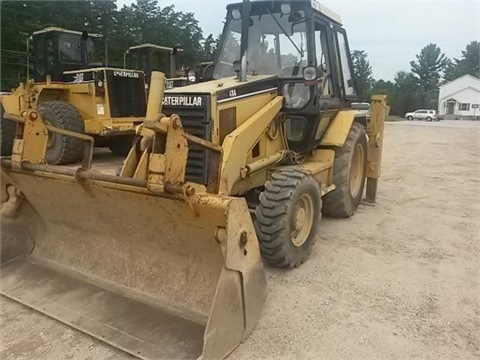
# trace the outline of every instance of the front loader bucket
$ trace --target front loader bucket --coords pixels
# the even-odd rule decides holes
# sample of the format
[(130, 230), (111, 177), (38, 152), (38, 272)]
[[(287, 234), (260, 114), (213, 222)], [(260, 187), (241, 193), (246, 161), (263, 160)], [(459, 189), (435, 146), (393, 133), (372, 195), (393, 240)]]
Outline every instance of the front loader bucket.
[(183, 195), (155, 194), (143, 187), (98, 180), (84, 179), (56, 172), (13, 169), (2, 161), (2, 243), (1, 290), (2, 294), (143, 359), (169, 359), (222, 358), (228, 355), (252, 330), (260, 314), (265, 294), (265, 279), (253, 225), (244, 199), (199, 193), (186, 201)]

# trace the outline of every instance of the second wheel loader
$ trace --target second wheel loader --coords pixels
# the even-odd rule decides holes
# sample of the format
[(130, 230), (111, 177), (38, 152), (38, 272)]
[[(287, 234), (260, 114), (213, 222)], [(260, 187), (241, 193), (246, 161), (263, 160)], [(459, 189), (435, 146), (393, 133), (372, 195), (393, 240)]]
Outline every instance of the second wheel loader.
[[(321, 236), (321, 213), (337, 217), (352, 216), (360, 202), (367, 182), (367, 200), (374, 203), (380, 169), (384, 122), (387, 110), (384, 96), (373, 96), (370, 118), (350, 108), (355, 95), (347, 39), (338, 16), (314, 1), (266, 1), (235, 3), (227, 7), (227, 18), (213, 72), (217, 80), (164, 91), (165, 76), (153, 72), (146, 115), (118, 177), (92, 167), (92, 137), (58, 129), (44, 122), (38, 112), (30, 110), (23, 112), (10, 158), (2, 158), (2, 294), (143, 359), (211, 359), (224, 358), (249, 336), (261, 313), (265, 295), (265, 277), (261, 258), (277, 267), (295, 267), (306, 261), (317, 237)], [(59, 132), (83, 142), (83, 163), (76, 167), (44, 165), (49, 131)]]
[[(16, 127), (16, 119), (27, 109), (37, 109), (42, 115), (43, 119), (51, 125), (65, 130), (89, 134), (95, 137), (95, 145), (100, 146), (108, 146), (112, 152), (125, 157), (131, 146), (136, 126), (140, 124), (145, 115), (146, 107), (145, 80), (143, 71), (104, 67), (103, 60), (99, 52), (101, 35), (68, 30), (54, 27), (50, 27), (32, 33), (33, 51), (33, 76), (10, 93), (0, 95), (2, 111), (0, 122), (2, 143), (1, 154), (6, 155), (11, 153)], [(53, 165), (73, 163), (80, 161), (82, 154), (82, 145), (79, 140), (51, 132), (45, 161)]]

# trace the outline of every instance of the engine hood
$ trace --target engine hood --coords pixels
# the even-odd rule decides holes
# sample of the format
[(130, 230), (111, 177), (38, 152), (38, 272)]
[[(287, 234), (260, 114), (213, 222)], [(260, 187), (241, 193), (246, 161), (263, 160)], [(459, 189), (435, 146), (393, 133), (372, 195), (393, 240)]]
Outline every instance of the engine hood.
[(180, 105), (187, 104), (195, 106), (195, 102), (199, 101), (194, 95), (210, 95), (212, 98), (212, 102), (215, 101), (219, 103), (237, 99), (259, 92), (276, 89), (278, 86), (278, 77), (270, 75), (259, 75), (255, 76), (250, 76), (246, 82), (241, 82), (235, 77), (225, 78), (166, 90), (164, 96), (164, 105)]

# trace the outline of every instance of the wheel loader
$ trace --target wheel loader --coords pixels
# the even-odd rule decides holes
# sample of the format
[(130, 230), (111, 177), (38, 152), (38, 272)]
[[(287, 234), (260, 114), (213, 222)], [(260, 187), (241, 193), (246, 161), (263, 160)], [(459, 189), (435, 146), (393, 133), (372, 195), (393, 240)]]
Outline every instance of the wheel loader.
[[(2, 115), (1, 121), (2, 155), (10, 154), (16, 127), (14, 117), (29, 109), (37, 109), (43, 119), (53, 126), (67, 130), (85, 133), (95, 136), (95, 146), (108, 146), (113, 153), (124, 156), (128, 153), (133, 139), (135, 126), (141, 123), (146, 111), (146, 101), (144, 73), (140, 71), (104, 67), (99, 50), (101, 35), (50, 27), (32, 33), (33, 53), (33, 79), (28, 79), (11, 93), (1, 95)], [(45, 161), (50, 164), (66, 164), (80, 161), (82, 145), (79, 140), (51, 133)]]
[[(322, 235), (321, 216), (350, 217), (361, 201), (366, 183), (366, 201), (375, 202), (381, 161), (384, 122), (388, 109), (384, 95), (373, 95), (370, 118), (350, 107), (355, 96), (347, 38), (338, 16), (314, 1), (266, 1), (235, 3), (227, 6), (227, 16), (218, 55), (214, 62), (215, 80), (164, 91), (165, 75), (153, 72), (147, 111), (129, 153), (118, 174), (92, 164), (93, 137), (53, 127), (33, 108), (21, 114), (11, 157), (1, 159), (2, 201), (2, 294), (142, 359), (223, 359), (248, 337), (260, 316), (265, 296), (264, 265), (288, 268), (300, 266), (308, 258), (316, 239)], [(83, 162), (76, 166), (56, 166), (45, 163), (49, 132), (60, 133), (83, 142)]]
[(138, 45), (132, 46), (127, 49), (124, 54), (124, 68), (128, 67), (130, 69), (142, 70), (145, 74), (146, 83), (150, 84), (150, 75), (152, 71), (157, 71), (164, 72), (167, 77), (165, 88), (169, 89), (205, 81), (211, 78), (209, 74), (213, 64), (213, 61), (202, 62), (196, 67), (190, 68), (183, 66), (177, 69), (177, 55), (185, 50), (178, 47), (170, 47), (147, 43)]
[(160, 71), (165, 73), (168, 78), (166, 82), (166, 89), (183, 86), (196, 82), (185, 71), (177, 70), (177, 57), (178, 53), (183, 52), (183, 49), (175, 47), (170, 47), (147, 43), (138, 45), (132, 46), (127, 49), (124, 54), (124, 68), (128, 67), (130, 69), (142, 70), (145, 74), (145, 80), (147, 85), (150, 84), (150, 75), (152, 71)]

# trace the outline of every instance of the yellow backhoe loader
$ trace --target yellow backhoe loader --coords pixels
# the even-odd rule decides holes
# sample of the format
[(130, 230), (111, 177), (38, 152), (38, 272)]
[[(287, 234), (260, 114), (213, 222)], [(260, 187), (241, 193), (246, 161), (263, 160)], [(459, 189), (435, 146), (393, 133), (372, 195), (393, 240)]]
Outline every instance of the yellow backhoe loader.
[[(351, 100), (355, 98), (347, 38), (338, 16), (314, 1), (265, 1), (229, 4), (219, 52), (213, 66), (216, 80), (164, 91), (165, 76), (161, 73), (153, 72), (146, 115), (118, 176), (99, 169), (92, 164), (93, 138), (89, 136), (53, 127), (34, 109), (13, 118), (19, 123), (11, 157), (1, 159), (2, 201), (2, 294), (143, 359), (223, 359), (248, 337), (260, 315), (265, 295), (265, 280), (262, 259), (276, 267), (295, 267), (306, 261), (316, 239), (322, 235), (320, 216), (349, 217), (355, 212), (367, 183), (366, 200), (375, 202), (381, 159), (384, 121), (388, 108), (383, 95), (372, 97), (371, 117), (351, 109)], [(60, 133), (83, 143), (83, 160), (79, 166), (56, 166), (45, 164), (49, 132)]]
[[(145, 115), (146, 107), (145, 80), (143, 71), (104, 67), (104, 60), (99, 53), (101, 35), (68, 30), (54, 27), (50, 27), (32, 33), (34, 75), (10, 93), (0, 95), (2, 110), (0, 122), (1, 130), (1, 155), (10, 155), (16, 128), (14, 120), (9, 118), (10, 114), (17, 116), (29, 109), (37, 109), (43, 119), (53, 126), (67, 130), (89, 134), (95, 137), (95, 146), (108, 146), (112, 152), (125, 157), (131, 146), (136, 126), (140, 124)], [(79, 140), (62, 135), (51, 133), (45, 160), (50, 164), (66, 164), (79, 161), (82, 155), (82, 145)]]

